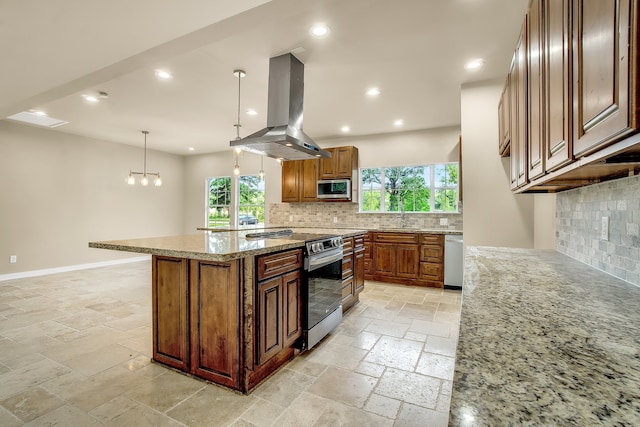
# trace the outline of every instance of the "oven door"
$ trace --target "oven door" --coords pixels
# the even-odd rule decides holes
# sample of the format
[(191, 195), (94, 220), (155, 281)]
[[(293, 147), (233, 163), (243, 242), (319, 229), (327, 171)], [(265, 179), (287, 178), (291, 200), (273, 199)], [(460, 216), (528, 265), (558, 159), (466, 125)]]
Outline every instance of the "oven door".
[(338, 309), (341, 305), (342, 299), (342, 263), (343, 253), (341, 248), (337, 248), (337, 250), (324, 254), (319, 258), (309, 257), (306, 264), (307, 269), (306, 273), (307, 279), (305, 329), (308, 331), (312, 329)]

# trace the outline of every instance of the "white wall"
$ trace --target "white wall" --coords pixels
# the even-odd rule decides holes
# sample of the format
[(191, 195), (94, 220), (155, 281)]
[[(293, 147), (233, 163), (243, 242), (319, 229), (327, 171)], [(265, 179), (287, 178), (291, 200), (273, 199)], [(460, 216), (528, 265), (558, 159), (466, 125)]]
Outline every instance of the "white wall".
[(497, 246), (534, 248), (534, 196), (529, 194), (519, 195), (513, 194), (510, 190), (509, 158), (502, 159), (498, 154), (498, 136), (497, 107), (502, 88), (501, 80), (474, 84), (463, 85), (461, 97), (462, 148), (463, 166), (463, 199), (464, 237), (465, 245)]
[[(88, 248), (89, 241), (181, 234), (183, 229), (183, 157), (148, 150), (148, 170), (161, 172), (164, 186), (157, 188), (126, 185), (126, 179), (129, 169), (142, 169), (143, 149), (86, 138), (54, 131), (0, 121), (0, 275), (98, 262), (136, 256), (131, 254)], [(8, 263), (11, 255), (17, 255), (17, 264)], [(133, 139), (140, 136), (138, 131), (132, 133)]]

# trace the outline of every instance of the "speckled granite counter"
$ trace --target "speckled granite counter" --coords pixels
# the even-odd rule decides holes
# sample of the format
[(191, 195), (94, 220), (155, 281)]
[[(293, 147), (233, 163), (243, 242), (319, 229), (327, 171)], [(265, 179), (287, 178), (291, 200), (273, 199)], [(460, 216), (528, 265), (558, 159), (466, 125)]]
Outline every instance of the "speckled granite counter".
[(603, 273), (557, 252), (507, 248), (483, 248), (467, 247), (461, 319), (449, 424), (453, 426), (536, 425), (640, 425), (640, 288)]
[[(89, 242), (89, 247), (93, 248), (185, 258), (226, 262), (234, 259), (274, 252), (287, 249), (304, 246), (304, 241), (290, 238), (274, 238), (264, 239), (246, 238), (247, 233), (262, 231), (258, 229), (247, 229), (249, 230), (213, 232), (204, 231), (198, 234), (136, 239)], [(346, 237), (365, 233), (366, 230), (317, 228), (312, 233), (340, 235)], [(304, 229), (305, 232), (311, 232), (310, 229)]]

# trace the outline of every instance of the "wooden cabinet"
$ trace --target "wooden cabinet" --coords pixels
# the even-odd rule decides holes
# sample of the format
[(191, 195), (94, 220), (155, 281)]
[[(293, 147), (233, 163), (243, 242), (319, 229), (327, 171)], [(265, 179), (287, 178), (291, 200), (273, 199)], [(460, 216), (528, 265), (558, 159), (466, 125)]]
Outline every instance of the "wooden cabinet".
[(409, 279), (417, 279), (419, 272), (419, 258), (418, 235), (414, 233), (399, 233), (390, 232), (386, 233), (374, 233), (374, 266), (373, 271), (375, 275)]
[(190, 309), (190, 341), (191, 349), (190, 374), (230, 387), (237, 388), (239, 384), (241, 334), (240, 329), (240, 300), (238, 266), (237, 262), (222, 263), (194, 260), (190, 260), (190, 285), (189, 289)]
[(528, 117), (528, 133), (526, 141), (526, 180), (536, 179), (544, 173), (544, 150), (545, 116), (543, 58), (542, 54), (544, 46), (543, 11), (543, 0), (531, 0), (528, 19), (527, 52), (526, 63), (527, 67), (527, 85), (528, 103), (527, 107)]
[(363, 243), (364, 245), (364, 279), (368, 280), (372, 278), (373, 271), (372, 252), (372, 231), (365, 234)]
[(602, 1), (586, 0), (574, 0), (573, 17), (573, 86), (574, 90), (573, 129), (573, 152), (576, 157), (605, 146), (637, 130), (638, 122), (637, 93), (637, 6), (635, 0)]
[(444, 277), (444, 235), (433, 235), (423, 234), (421, 236), (420, 259), (420, 277), (424, 280), (438, 284), (443, 283)]
[(364, 235), (354, 236), (354, 285), (356, 296), (364, 290), (365, 274), (365, 239)]
[(189, 303), (187, 299), (188, 293), (188, 263), (186, 259), (152, 256), (152, 283), (153, 333), (153, 359), (164, 364), (188, 372), (189, 362), (189, 332), (188, 321)]
[(319, 163), (317, 159), (310, 159), (308, 160), (300, 160), (286, 161), (282, 162), (282, 202), (313, 202), (318, 201), (317, 196), (317, 184)]
[(241, 341), (240, 324), (238, 261), (223, 263), (158, 256), (153, 256), (152, 294), (153, 298), (153, 359), (158, 362), (235, 389), (240, 388), (240, 345)]
[(356, 235), (358, 236), (344, 238), (343, 247), (342, 276), (342, 300), (343, 312), (345, 312), (359, 301), (359, 294), (364, 288), (364, 243), (365, 235)]
[(511, 188), (516, 189), (525, 184), (527, 180), (526, 169), (527, 171), (527, 140), (528, 136), (527, 83), (527, 19), (524, 20), (517, 44), (512, 64), (512, 69), (510, 75), (510, 83), (513, 87), (512, 88), (511, 106), (512, 110), (511, 115), (511, 157), (510, 161), (511, 169)]
[[(424, 233), (371, 232), (371, 242), (363, 241), (364, 246), (362, 263), (365, 268), (364, 279), (412, 285), (443, 287), (444, 257), (444, 236)], [(366, 263), (370, 263), (370, 270), (366, 270)]]
[(571, 135), (571, 118), (570, 61), (571, 48), (570, 41), (570, 6), (568, 0), (546, 0), (544, 4), (543, 26), (544, 38), (543, 50), (544, 64), (544, 89), (545, 109), (544, 119), (545, 127), (544, 140), (545, 172), (550, 172), (570, 162), (572, 158)]
[(352, 179), (355, 171), (357, 174), (358, 164), (358, 149), (353, 146), (346, 146), (342, 147), (327, 148), (326, 151), (331, 152), (331, 158), (324, 158), (320, 159), (320, 168), (319, 175), (320, 179), (334, 179), (343, 178)]
[[(638, 133), (640, 114), (639, 64), (638, 49), (639, 37), (638, 0), (601, 1), (593, 0), (530, 0), (530, 5), (516, 48), (505, 87), (510, 89), (503, 94), (499, 106), (501, 153), (511, 155), (511, 189), (516, 192), (556, 192), (626, 176), (640, 171), (640, 137)], [(510, 149), (501, 151), (506, 132), (506, 118), (509, 122)], [(509, 93), (509, 114), (504, 113)]]
[(510, 118), (509, 116), (511, 111), (510, 102), (510, 80), (508, 76), (505, 82), (498, 106), (499, 143), (499, 154), (503, 157), (509, 156), (510, 152)]
[(258, 282), (255, 309), (257, 322), (256, 335), (256, 363), (259, 367), (280, 354), (285, 350), (290, 349), (302, 335), (301, 266), (302, 268), (302, 253), (300, 249), (286, 251), (257, 257), (256, 264)]

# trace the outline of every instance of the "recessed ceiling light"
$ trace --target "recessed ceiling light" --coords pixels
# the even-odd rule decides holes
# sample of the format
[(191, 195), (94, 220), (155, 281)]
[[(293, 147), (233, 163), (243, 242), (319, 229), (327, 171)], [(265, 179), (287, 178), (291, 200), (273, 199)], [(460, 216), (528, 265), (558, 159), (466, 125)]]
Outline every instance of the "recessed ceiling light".
[(97, 96), (89, 94), (83, 94), (82, 97), (87, 101), (92, 103), (96, 103), (100, 101), (99, 100)]
[(404, 120), (400, 119), (398, 119), (393, 122), (394, 126), (402, 126), (404, 124)]
[(196, 149), (193, 147), (188, 147), (189, 152), (190, 151), (194, 151)]
[(380, 90), (376, 87), (372, 87), (366, 91), (366, 95), (371, 97), (375, 97), (379, 95), (380, 95)]
[(156, 77), (161, 78), (159, 79), (169, 80), (173, 78), (173, 75), (169, 72), (165, 70), (157, 69), (156, 68), (155, 73)]
[(474, 71), (479, 69), (482, 68), (483, 64), (484, 64), (484, 60), (480, 58), (475, 59), (471, 60), (465, 64), (464, 68), (469, 71)]
[(318, 23), (313, 25), (310, 29), (310, 33), (315, 37), (320, 38), (325, 37), (330, 33), (330, 29), (329, 28), (326, 24), (322, 23)]
[(341, 131), (344, 133), (348, 133), (350, 131), (350, 127), (345, 125), (341, 127)]
[(258, 114), (256, 110), (252, 109), (248, 109), (246, 112), (247, 115), (250, 115), (254, 116)]

